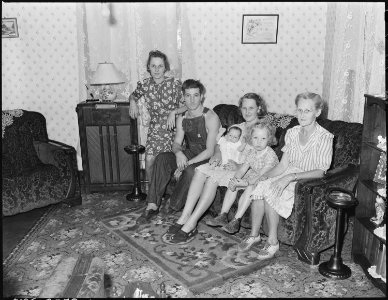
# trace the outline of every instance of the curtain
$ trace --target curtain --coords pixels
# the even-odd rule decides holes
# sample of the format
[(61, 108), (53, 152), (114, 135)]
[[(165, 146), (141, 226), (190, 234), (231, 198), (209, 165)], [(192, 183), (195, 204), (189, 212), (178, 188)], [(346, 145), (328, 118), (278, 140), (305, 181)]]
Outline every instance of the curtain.
[[(138, 81), (150, 76), (146, 69), (146, 65), (149, 51), (157, 49), (165, 53), (169, 60), (171, 70), (165, 75), (182, 79), (182, 22), (181, 13), (183, 4), (176, 3), (77, 3), (77, 12), (80, 72), (80, 100), (91, 98), (86, 95), (91, 92), (98, 97), (99, 93), (98, 87), (88, 86), (99, 62), (113, 62), (116, 67), (124, 76), (128, 80), (123, 84), (116, 85), (118, 98), (127, 99), (136, 87)], [(149, 115), (144, 104), (144, 99), (140, 99), (139, 106), (142, 115), (138, 119), (139, 143), (144, 145), (146, 140), (149, 119)], [(190, 33), (186, 21), (183, 30), (188, 35)], [(191, 45), (186, 43), (185, 49), (189, 54)], [(88, 91), (85, 85), (89, 87)]]
[(384, 28), (377, 24), (384, 24), (384, 3), (328, 3), (328, 10), (324, 78), (327, 78), (327, 85), (324, 81), (322, 97), (328, 101), (328, 119), (349, 121), (363, 123), (364, 99), (364, 94), (385, 94), (385, 43)]

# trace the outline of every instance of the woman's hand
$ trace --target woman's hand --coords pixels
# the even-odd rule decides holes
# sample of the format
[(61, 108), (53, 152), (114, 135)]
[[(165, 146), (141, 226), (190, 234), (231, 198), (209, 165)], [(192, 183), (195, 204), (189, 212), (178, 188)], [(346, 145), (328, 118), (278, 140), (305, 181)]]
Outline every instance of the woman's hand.
[(259, 181), (263, 181), (268, 179), (268, 177), (266, 176), (253, 177), (255, 176), (251, 177), (249, 177), (248, 180), (249, 185), (256, 185)]
[(130, 102), (129, 113), (131, 118), (137, 118), (137, 117), (139, 114), (139, 109), (137, 104), (134, 100), (130, 100)]
[(270, 186), (275, 196), (280, 196), (285, 188), (287, 187), (292, 180), (289, 175), (286, 175), (272, 182)]
[(167, 120), (167, 128), (168, 130), (172, 130), (175, 126), (175, 117), (176, 113), (175, 110), (172, 110), (169, 114)]
[(230, 181), (228, 187), (231, 191), (233, 191), (238, 187), (247, 187), (249, 183), (248, 182), (247, 180), (241, 179), (240, 179), (233, 177)]
[(230, 159), (229, 159), (227, 163), (224, 165), (224, 169), (227, 170), (234, 171), (238, 169), (238, 164), (234, 161)]
[(222, 159), (221, 152), (217, 152), (210, 158), (209, 163), (209, 165), (215, 167), (221, 165)]

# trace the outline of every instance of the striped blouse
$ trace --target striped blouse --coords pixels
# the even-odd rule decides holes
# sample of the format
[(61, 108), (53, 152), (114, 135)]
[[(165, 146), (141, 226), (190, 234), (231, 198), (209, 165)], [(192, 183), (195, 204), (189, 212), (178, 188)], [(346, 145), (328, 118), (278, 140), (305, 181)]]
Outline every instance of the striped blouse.
[(314, 132), (310, 137), (306, 145), (302, 146), (299, 141), (299, 133), (301, 129), (300, 124), (288, 130), (285, 136), (285, 145), (282, 149), (283, 152), (288, 152), (289, 156), (289, 164), (305, 171), (308, 171), (316, 169), (320, 169), (326, 172), (329, 168), (331, 164), (333, 152), (333, 141), (334, 135), (332, 134), (317, 123), (316, 124), (316, 128)]

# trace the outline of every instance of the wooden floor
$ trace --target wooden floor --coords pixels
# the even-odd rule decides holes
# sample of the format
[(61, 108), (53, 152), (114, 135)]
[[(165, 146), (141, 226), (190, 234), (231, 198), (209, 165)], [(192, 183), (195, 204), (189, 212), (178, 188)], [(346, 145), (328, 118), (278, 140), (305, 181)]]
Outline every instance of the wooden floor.
[(44, 208), (39, 208), (23, 213), (12, 216), (2, 217), (2, 238), (3, 246), (2, 244), (3, 256), (3, 260), (9, 255), (14, 248), (23, 238), (46, 211), (47, 211), (48, 207), (42, 207)]

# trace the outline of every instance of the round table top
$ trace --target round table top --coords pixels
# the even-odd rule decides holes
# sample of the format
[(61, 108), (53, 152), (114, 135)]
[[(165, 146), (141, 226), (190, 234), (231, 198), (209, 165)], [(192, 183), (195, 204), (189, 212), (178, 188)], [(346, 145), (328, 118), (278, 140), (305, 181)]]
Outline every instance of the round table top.
[(145, 147), (143, 145), (139, 145), (135, 144), (133, 145), (129, 145), (124, 147), (124, 150), (128, 153), (132, 154), (135, 153), (140, 153), (144, 151), (145, 151)]
[(329, 193), (326, 198), (326, 200), (330, 206), (334, 207), (335, 208), (348, 208), (354, 206), (358, 204), (358, 200), (354, 197), (352, 193), (341, 189), (334, 189), (329, 192)]

